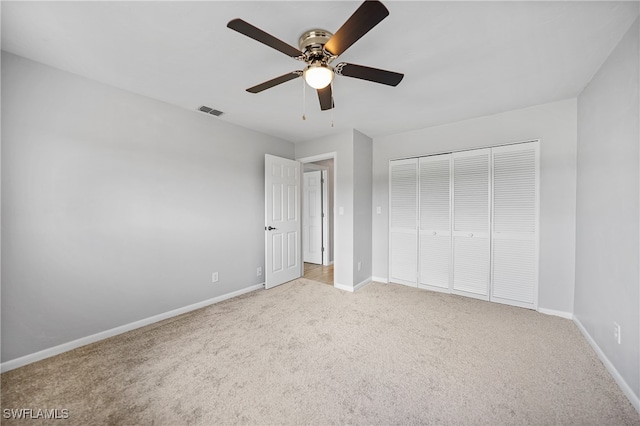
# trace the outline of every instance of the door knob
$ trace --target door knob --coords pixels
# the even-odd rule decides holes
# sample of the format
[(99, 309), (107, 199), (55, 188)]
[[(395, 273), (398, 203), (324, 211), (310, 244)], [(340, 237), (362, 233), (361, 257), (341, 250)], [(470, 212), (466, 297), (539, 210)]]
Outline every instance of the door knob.
[(265, 228), (265, 229), (270, 231), (272, 230), (276, 230), (277, 228), (270, 226), (266, 227)]

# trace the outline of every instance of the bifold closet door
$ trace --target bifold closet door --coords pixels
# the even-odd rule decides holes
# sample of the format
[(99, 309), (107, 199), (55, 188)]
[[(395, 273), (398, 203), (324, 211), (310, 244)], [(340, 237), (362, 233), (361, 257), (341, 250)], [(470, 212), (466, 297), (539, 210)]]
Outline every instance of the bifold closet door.
[(450, 214), (451, 196), (450, 191), (451, 175), (451, 154), (445, 154), (419, 158), (419, 204), (420, 208), (419, 219), (420, 226), (419, 235), (419, 287), (433, 290), (450, 292), (451, 242), (451, 219)]
[(453, 153), (453, 231), (453, 293), (489, 300), (490, 271), (490, 210), (491, 176), (490, 172), (491, 148)]
[(417, 192), (418, 184), (418, 159), (390, 161), (390, 227), (389, 244), (390, 248), (389, 271), (389, 281), (416, 287), (417, 285), (417, 226), (418, 196)]
[(518, 306), (537, 309), (538, 277), (538, 247), (539, 165), (539, 141), (520, 144), (492, 149), (493, 164), (492, 285), (491, 300)]

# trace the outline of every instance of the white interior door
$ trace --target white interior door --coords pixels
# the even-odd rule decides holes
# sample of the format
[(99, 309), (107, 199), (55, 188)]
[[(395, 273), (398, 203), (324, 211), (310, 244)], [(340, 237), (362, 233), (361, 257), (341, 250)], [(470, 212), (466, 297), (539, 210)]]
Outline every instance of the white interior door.
[(489, 300), (490, 266), (490, 198), (491, 191), (490, 158), (491, 149), (481, 149), (472, 151), (453, 153), (453, 293)]
[(300, 162), (265, 154), (265, 288), (270, 288), (300, 277), (302, 273), (301, 250), (301, 228), (300, 205), (301, 181), (301, 166)]
[(303, 256), (304, 262), (318, 264), (322, 264), (323, 260), (323, 220), (322, 216), (323, 208), (322, 204), (323, 200), (322, 187), (322, 171), (318, 171), (304, 172), (303, 197), (302, 209), (303, 211), (302, 219), (303, 235), (302, 239), (303, 245)]
[(419, 287), (439, 291), (450, 292), (451, 242), (451, 196), (450, 192), (451, 154), (444, 154), (420, 158), (419, 162), (420, 170), (419, 193), (420, 201), (419, 270)]
[(390, 162), (390, 233), (389, 278), (391, 282), (417, 287), (417, 251), (418, 237), (417, 232), (418, 192), (418, 160), (414, 159), (396, 160)]

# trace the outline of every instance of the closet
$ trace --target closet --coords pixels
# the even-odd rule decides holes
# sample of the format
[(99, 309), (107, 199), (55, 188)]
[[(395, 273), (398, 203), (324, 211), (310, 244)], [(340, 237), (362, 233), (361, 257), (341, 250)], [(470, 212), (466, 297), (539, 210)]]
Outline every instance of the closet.
[(395, 283), (537, 309), (538, 277), (539, 140), (503, 146), (390, 161), (389, 281)]

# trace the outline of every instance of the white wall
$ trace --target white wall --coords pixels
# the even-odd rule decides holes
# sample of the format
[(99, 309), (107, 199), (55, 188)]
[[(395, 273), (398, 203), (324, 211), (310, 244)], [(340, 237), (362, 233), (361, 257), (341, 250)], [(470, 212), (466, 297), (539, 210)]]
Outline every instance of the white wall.
[[(639, 91), (639, 26), (638, 19), (580, 95), (578, 99), (577, 202), (577, 233), (575, 317), (634, 393), (637, 409), (640, 395), (640, 313), (639, 290), (640, 276), (639, 217), (640, 168)], [(613, 336), (613, 321), (621, 326), (621, 345), (617, 344)]]
[[(254, 285), (264, 280), (256, 275), (256, 268), (264, 265), (264, 153), (293, 158), (294, 149), (291, 143), (228, 124), (220, 119), (129, 93), (2, 52), (2, 362)], [(211, 284), (211, 272), (219, 271), (220, 282)]]
[[(540, 139), (541, 149), (540, 256), (539, 271), (539, 308), (569, 314), (573, 312), (575, 251), (576, 153), (576, 100), (567, 100), (444, 125), (374, 139), (373, 154), (373, 277), (388, 278), (388, 174), (389, 160), (400, 158), (463, 150), (536, 139)], [(382, 214), (375, 214), (376, 206), (382, 206)]]

